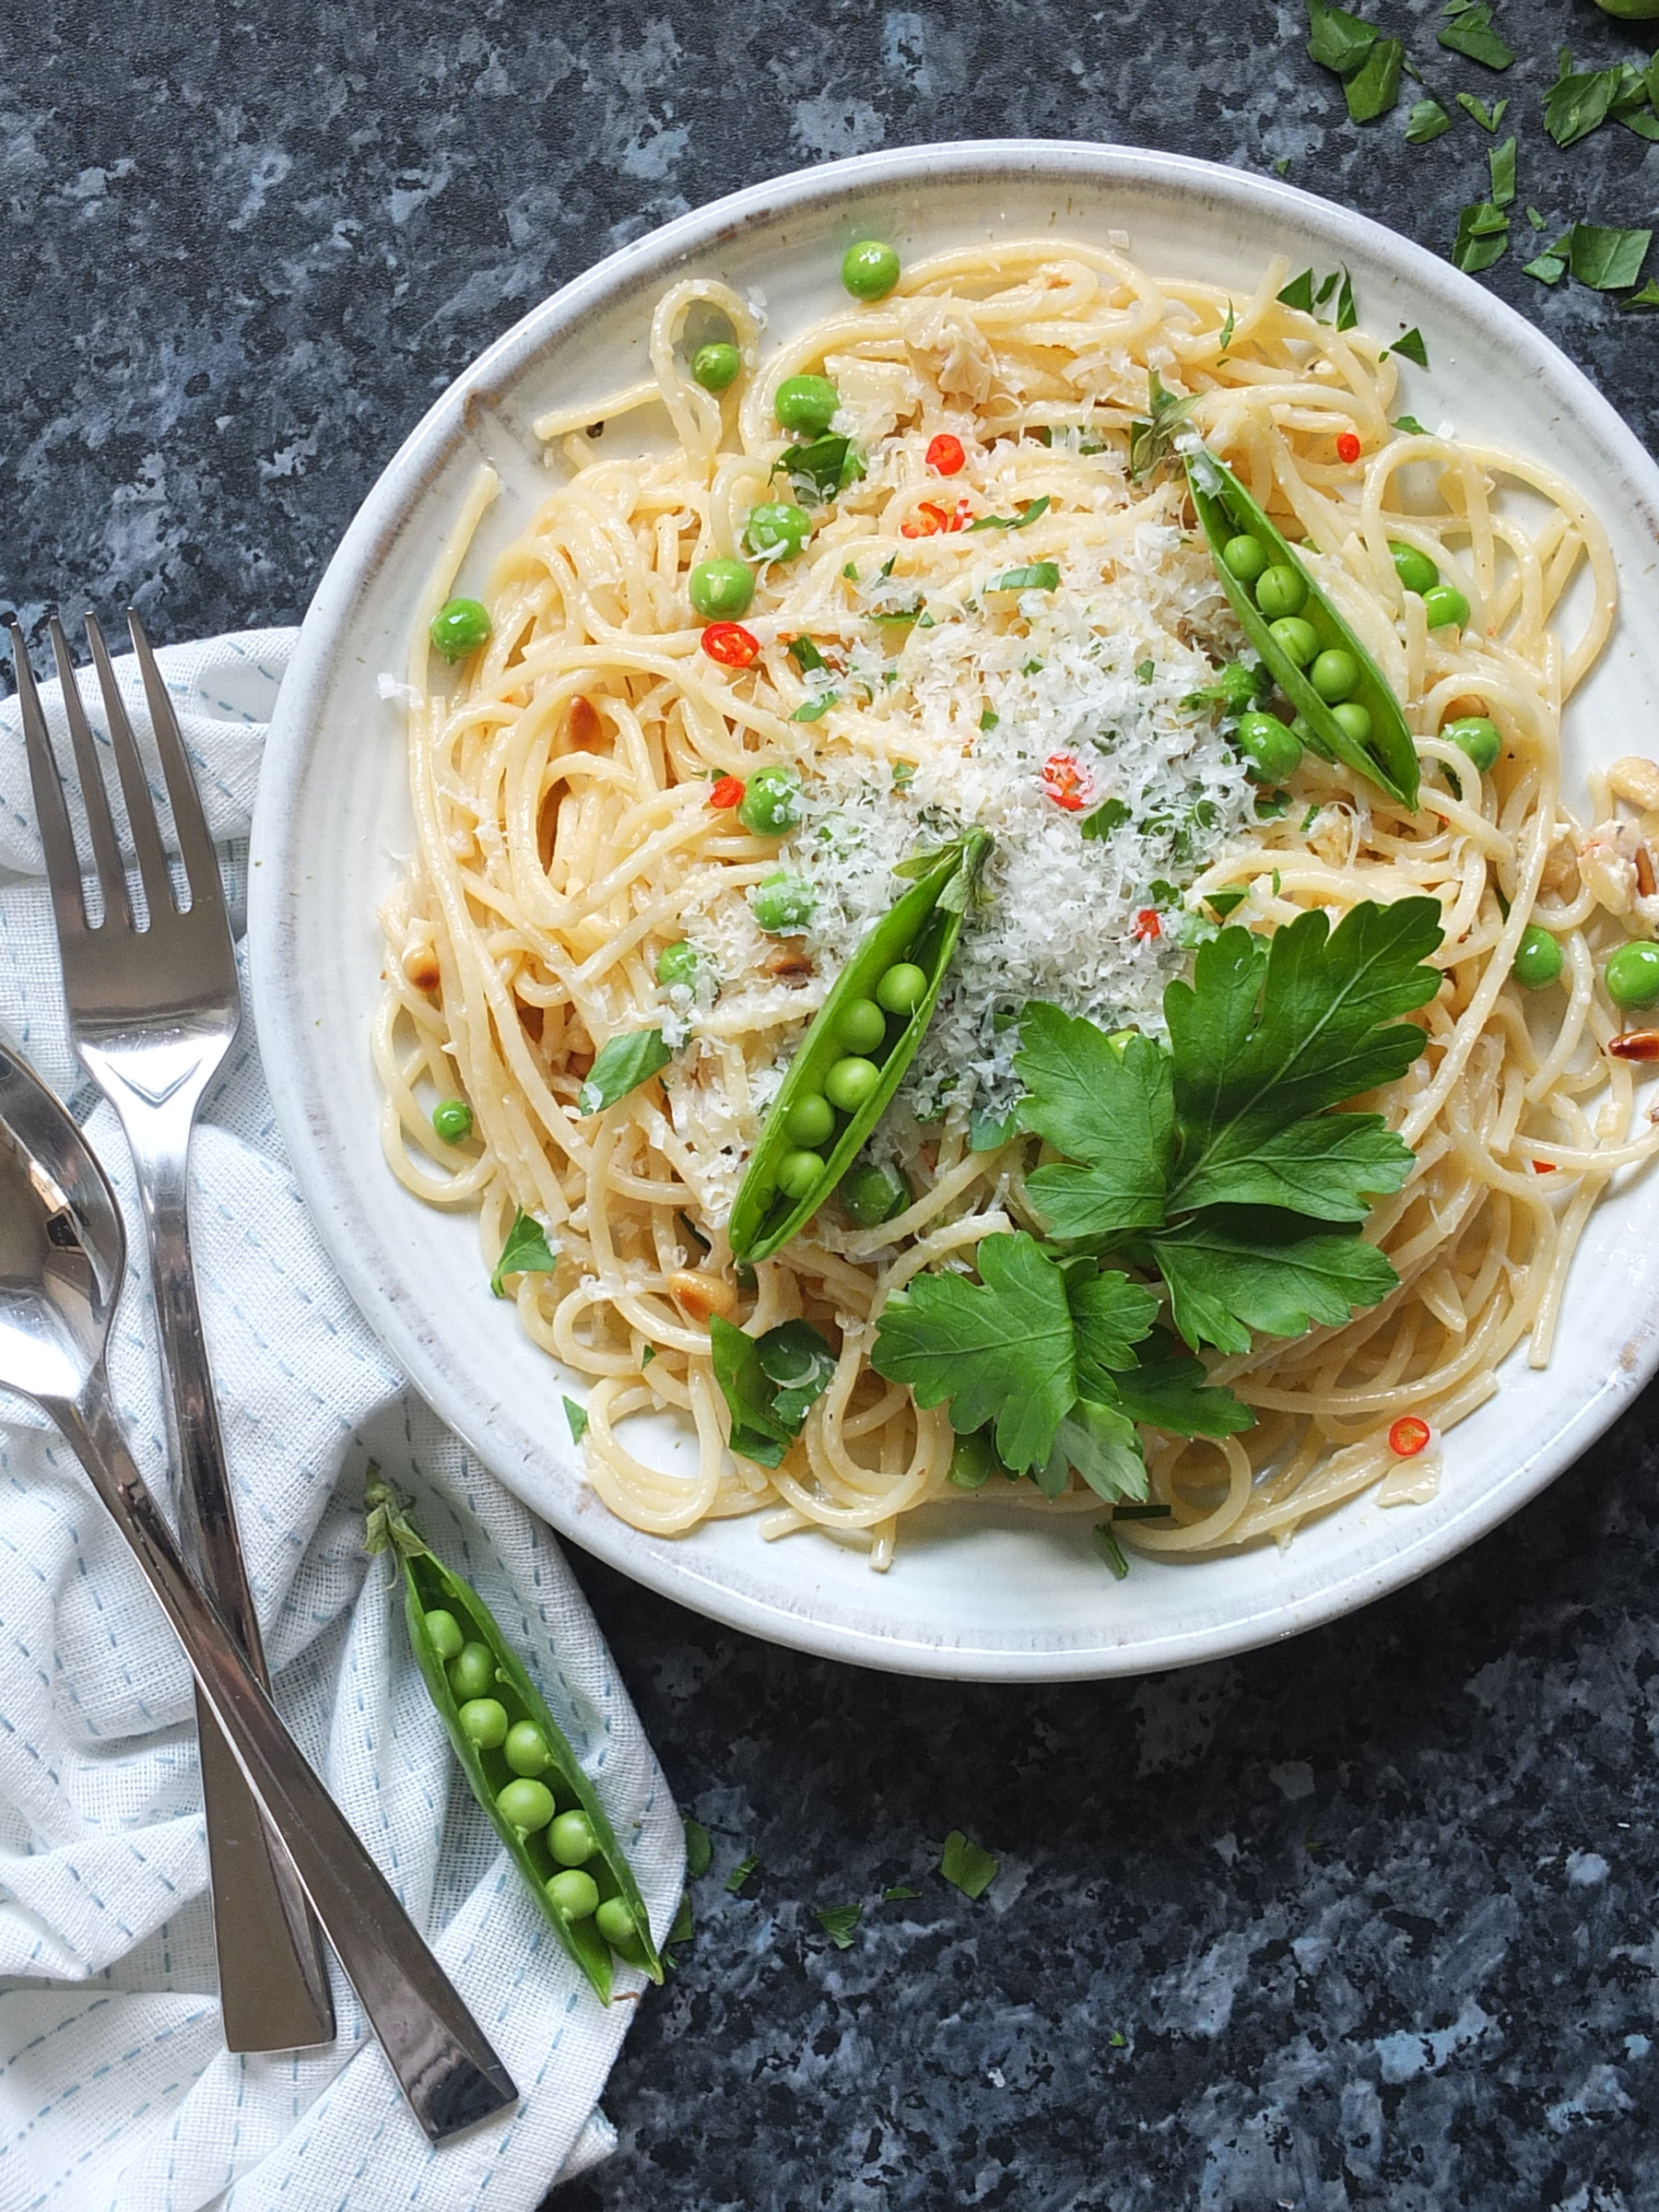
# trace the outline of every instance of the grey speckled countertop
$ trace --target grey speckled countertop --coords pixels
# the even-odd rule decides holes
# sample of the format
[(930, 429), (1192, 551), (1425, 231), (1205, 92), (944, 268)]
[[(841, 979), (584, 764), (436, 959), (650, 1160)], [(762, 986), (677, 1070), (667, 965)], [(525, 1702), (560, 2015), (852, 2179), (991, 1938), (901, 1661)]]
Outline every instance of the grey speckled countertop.
[[(713, 1831), (715, 1855), (678, 1973), (642, 2010), (607, 2092), (619, 2153), (552, 2200), (558, 2212), (1011, 2206), (1027, 2212), (1389, 2206), (1395, 2212), (1641, 2212), (1659, 2205), (1659, 1595), (1654, 1593), (1656, 1406), (1652, 1395), (1577, 1468), (1474, 1554), (1353, 1620), (1237, 1662), (1132, 1685), (1025, 1690), (908, 1685), (769, 1649), (681, 1612), (575, 1559), (680, 1797)], [(1067, 7), (1044, 0), (884, 9), (867, 0), (558, 9), (529, 0), (81, 0), (0, 15), (1, 584), (29, 619), (50, 600), (137, 605), (163, 638), (297, 618), (358, 500), (434, 392), (527, 306), (608, 249), (688, 206), (788, 167), (887, 144), (1011, 134), (1128, 140), (1271, 170), (1445, 249), (1461, 203), (1482, 195), (1488, 142), (1468, 120), (1427, 149), (1402, 143), (1403, 112), (1359, 132), (1304, 51), (1300, 6)], [(1564, 154), (1543, 138), (1539, 105), (1562, 41), (1593, 63), (1638, 56), (1653, 42), (1579, 0), (1500, 0), (1517, 65), (1502, 78), (1436, 50), (1434, 0), (1369, 0), (1443, 90), (1511, 97), (1522, 192), (1549, 220), (1653, 221), (1659, 152), (1614, 127)], [(1551, 333), (1650, 440), (1659, 437), (1659, 326), (1584, 290), (1536, 287), (1511, 257), (1488, 279)], [(959, 1824), (999, 1852), (1003, 1875), (977, 1907), (929, 1874), (943, 1831)], [(917, 1900), (871, 1907), (853, 1948), (832, 1949), (811, 1911), (903, 1883)], [(750, 1849), (764, 1868), (736, 1898), (721, 1878)]]

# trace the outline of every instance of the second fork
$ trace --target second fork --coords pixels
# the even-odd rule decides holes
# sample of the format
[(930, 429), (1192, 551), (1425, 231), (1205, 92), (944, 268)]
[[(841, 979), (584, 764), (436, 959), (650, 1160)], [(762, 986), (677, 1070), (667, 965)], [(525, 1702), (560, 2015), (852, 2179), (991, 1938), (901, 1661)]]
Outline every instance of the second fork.
[[(18, 626), (10, 624), (17, 683), (59, 945), (73, 1041), (85, 1067), (119, 1115), (132, 1153), (148, 1245), (161, 1354), (178, 1466), (180, 1533), (187, 1557), (262, 1679), (267, 1679), (254, 1606), (238, 1537), (191, 1256), (187, 1200), (188, 1147), (198, 1105), (240, 1026), (240, 989), (218, 865), (167, 688), (135, 616), (128, 616), (181, 853), (190, 905), (179, 910), (142, 760), (100, 629), (89, 615), (87, 623), (147, 914), (139, 928), (95, 741), (79, 696), (66, 640), (55, 616), (50, 627), (102, 908), (101, 922), (91, 927), (59, 769)], [(335, 2030), (320, 1936), (288, 1853), (265, 1825), (233, 1755), (198, 1692), (197, 1708), (223, 2021), (229, 2050), (266, 2052), (329, 2041)]]

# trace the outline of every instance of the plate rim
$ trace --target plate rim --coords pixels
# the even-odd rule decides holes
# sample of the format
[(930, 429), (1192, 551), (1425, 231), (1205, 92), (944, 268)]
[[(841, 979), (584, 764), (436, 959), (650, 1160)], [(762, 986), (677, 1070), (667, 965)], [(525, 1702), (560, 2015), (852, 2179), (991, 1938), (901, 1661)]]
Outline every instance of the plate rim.
[[(251, 832), (247, 939), (253, 1014), (274, 1110), (308, 1214), (350, 1298), (390, 1359), (489, 1470), (503, 1480), (489, 1389), (416, 1328), (407, 1297), (375, 1270), (367, 1242), (348, 1228), (353, 1184), (326, 1147), (302, 1077), (304, 1017), (290, 960), (288, 826), (345, 617), (402, 528), (406, 512), (467, 439), (471, 412), (508, 385), (518, 370), (591, 311), (660, 284), (677, 263), (791, 210), (818, 212), (877, 190), (958, 181), (982, 186), (1001, 176), (1167, 186), (1179, 196), (1209, 194), (1270, 219), (1274, 211), (1367, 242), (1406, 277), (1450, 308), (1517, 340), (1523, 373), (1545, 358), (1630, 494), (1659, 520), (1659, 466), (1588, 375), (1518, 311), (1412, 241), (1371, 218), (1278, 180), (1182, 154), (1064, 139), (957, 140), (883, 150), (784, 172), (691, 210), (605, 256), (524, 312), (438, 396), (386, 462), (334, 551), (305, 615), (266, 737)], [(553, 1527), (628, 1577), (711, 1618), (804, 1653), (912, 1677), (1009, 1682), (1135, 1677), (1225, 1657), (1302, 1633), (1363, 1607), (1446, 1562), (1536, 1497), (1603, 1434), (1659, 1367), (1659, 1315), (1644, 1313), (1612, 1372), (1500, 1483), (1378, 1560), (1338, 1571), (1318, 1591), (1123, 1647), (1105, 1620), (1096, 1641), (975, 1645), (838, 1624), (693, 1573), (669, 1540), (649, 1537), (598, 1506), (550, 1518)]]

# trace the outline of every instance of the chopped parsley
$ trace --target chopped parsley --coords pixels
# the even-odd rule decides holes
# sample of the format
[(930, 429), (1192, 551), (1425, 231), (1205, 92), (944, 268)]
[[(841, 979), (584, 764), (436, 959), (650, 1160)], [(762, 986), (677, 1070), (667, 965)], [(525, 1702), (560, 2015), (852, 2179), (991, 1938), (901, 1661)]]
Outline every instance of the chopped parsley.
[(919, 1890), (905, 1885), (893, 1885), (883, 1891), (883, 1902), (907, 1901), (919, 1898), (921, 1894)]
[(1088, 815), (1081, 825), (1080, 833), (1085, 840), (1100, 841), (1131, 818), (1132, 810), (1122, 798), (1112, 797)]
[(1372, 121), (1392, 110), (1397, 100), (1405, 49), (1401, 41), (1384, 37), (1375, 26), (1326, 0), (1307, 0), (1311, 35), (1306, 48), (1311, 58), (1341, 78), (1350, 120), (1358, 124)]
[(802, 1319), (784, 1323), (754, 1339), (718, 1314), (709, 1318), (712, 1370), (731, 1417), (730, 1447), (735, 1453), (766, 1467), (778, 1467), (799, 1432), (808, 1409), (826, 1388), (835, 1368), (835, 1354), (821, 1334)]
[(811, 723), (821, 720), (839, 700), (840, 693), (830, 691), (818, 694), (805, 700), (788, 717), (792, 722)]
[(1488, 161), (1492, 203), (1501, 208), (1507, 208), (1514, 201), (1516, 185), (1516, 138), (1512, 135), (1500, 145), (1488, 149)]
[(851, 1948), (863, 1909), (858, 1902), (840, 1905), (814, 1908), (814, 1917), (838, 1950)]
[(1493, 25), (1493, 8), (1489, 0), (1449, 0), (1443, 12), (1453, 19), (1436, 34), (1440, 45), (1498, 71), (1507, 70), (1515, 59), (1513, 53)]
[(1128, 1563), (1109, 1520), (1095, 1524), (1092, 1531), (1093, 1542), (1116, 1580), (1124, 1580), (1128, 1574)]
[(978, 518), (968, 526), (971, 533), (990, 529), (1013, 530), (1023, 528), (1035, 522), (1049, 510), (1052, 503), (1050, 495), (1042, 495), (1030, 502), (1013, 517), (988, 515)]
[(1454, 267), (1468, 273), (1477, 273), (1494, 265), (1506, 251), (1509, 241), (1509, 219), (1504, 211), (1488, 201), (1464, 206), (1460, 213), (1451, 256)]
[(589, 1415), (584, 1407), (566, 1395), (561, 1399), (572, 1441), (579, 1444), (585, 1434), (589, 1424)]
[(1409, 112), (1405, 135), (1407, 144), (1425, 145), (1432, 142), (1452, 127), (1452, 116), (1437, 99), (1430, 97), (1415, 102)]
[(577, 1103), (580, 1114), (585, 1118), (605, 1110), (658, 1074), (673, 1057), (660, 1029), (631, 1031), (610, 1039), (602, 1048), (580, 1090)]
[(1494, 135), (1500, 125), (1509, 104), (1508, 99), (1499, 100), (1488, 107), (1475, 96), (1466, 92), (1460, 92), (1455, 96), (1457, 104), (1484, 130)]
[(1429, 367), (1427, 349), (1419, 329), (1414, 326), (1405, 332), (1390, 347), (1383, 349), (1385, 355), (1391, 353), (1406, 358), (1425, 370)]
[(734, 1895), (741, 1894), (746, 1885), (759, 1865), (759, 1855), (751, 1852), (739, 1860), (727, 1877), (724, 1885), (727, 1891)]
[(490, 1278), (491, 1292), (498, 1298), (505, 1297), (504, 1277), (513, 1274), (555, 1272), (558, 1261), (543, 1226), (522, 1208), (516, 1214)]
[(708, 1871), (712, 1856), (712, 1840), (706, 1828), (692, 1817), (687, 1815), (684, 1818), (687, 1872), (689, 1878), (698, 1879)]
[(1391, 428), (1408, 435), (1430, 435), (1425, 427), (1413, 416), (1406, 414), (1394, 419)]
[(972, 1901), (980, 1899), (996, 1877), (1000, 1864), (991, 1853), (969, 1840), (962, 1831), (954, 1830), (945, 1838), (938, 1872)]
[(1147, 658), (1138, 663), (1135, 669), (1136, 680), (1143, 685), (1151, 684), (1156, 675), (1156, 663), (1152, 658)]
[(994, 711), (988, 709), (982, 711), (979, 722), (979, 728), (982, 733), (986, 733), (997, 727), (1000, 718)]

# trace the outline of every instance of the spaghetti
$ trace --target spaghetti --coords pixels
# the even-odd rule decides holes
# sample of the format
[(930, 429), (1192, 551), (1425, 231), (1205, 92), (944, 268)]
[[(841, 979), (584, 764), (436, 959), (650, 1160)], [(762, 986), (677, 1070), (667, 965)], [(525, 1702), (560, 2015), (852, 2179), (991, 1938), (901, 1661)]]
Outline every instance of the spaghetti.
[[(392, 1170), (427, 1202), (477, 1209), (489, 1264), (521, 1214), (544, 1225), (556, 1268), (517, 1275), (519, 1320), (547, 1352), (587, 1379), (586, 1474), (612, 1512), (659, 1535), (754, 1512), (766, 1536), (815, 1527), (890, 1561), (902, 1515), (943, 1498), (1099, 1513), (1088, 1488), (954, 1489), (950, 1421), (872, 1370), (868, 1354), (883, 1304), (924, 1269), (971, 1265), (982, 1239), (1038, 1224), (1024, 1192), (1038, 1147), (1012, 1125), (1014, 1026), (1026, 1000), (1158, 1033), (1160, 994), (1216, 912), (1268, 934), (1307, 911), (1429, 894), (1445, 919), (1421, 1057), (1375, 1102), (1416, 1152), (1415, 1172), (1368, 1225), (1401, 1279), (1369, 1312), (1212, 1365), (1258, 1418), (1222, 1442), (1147, 1434), (1151, 1499), (1169, 1512), (1119, 1528), (1142, 1551), (1194, 1557), (1277, 1536), (1382, 1479), (1382, 1500), (1432, 1495), (1437, 1452), (1390, 1448), (1405, 1419), (1436, 1439), (1489, 1396), (1512, 1349), (1547, 1361), (1574, 1247), (1599, 1196), (1656, 1149), (1600, 972), (1616, 946), (1659, 924), (1647, 839), (1659, 830), (1659, 768), (1635, 759), (1592, 782), (1592, 825), (1559, 794), (1560, 713), (1609, 635), (1617, 587), (1606, 539), (1584, 500), (1545, 465), (1394, 421), (1397, 364), (1375, 339), (1285, 302), (1282, 262), (1242, 300), (1198, 283), (1158, 283), (1122, 251), (1046, 240), (919, 262), (885, 300), (852, 306), (761, 357), (759, 312), (721, 283), (677, 284), (655, 310), (648, 381), (536, 426), (569, 472), (487, 581), (491, 634), (453, 681), (432, 667), (427, 635), (494, 488), (480, 476), (417, 618), (408, 720), (417, 850), (384, 912), (388, 977), (374, 1041)], [(977, 821), (995, 835), (985, 912), (969, 919), (938, 1012), (873, 1148), (909, 1195), (896, 1219), (859, 1229), (830, 1204), (773, 1259), (735, 1269), (724, 1228), (744, 1164), (805, 1025), (893, 892), (896, 863)], [(1150, 378), (1194, 400), (1188, 422), (1288, 536), (1405, 707), (1424, 776), (1417, 811), (1310, 751), (1281, 787), (1252, 781), (1208, 687), (1241, 642), (1176, 474), (1132, 475), (1129, 452)], [(709, 1353), (711, 1315), (761, 1332), (804, 1317), (837, 1347), (833, 1376), (775, 1469), (734, 1455)], [(783, 382), (827, 378), (857, 474), (826, 486), (806, 544), (754, 548), (748, 520), (793, 462), (773, 410)], [(607, 1041), (650, 1028), (673, 1055), (660, 1076), (592, 1113), (582, 1089)], [(754, 589), (735, 655), (690, 611), (690, 570), (747, 557)], [(748, 829), (724, 801), (764, 763), (794, 768), (800, 808), (782, 837)], [(695, 1471), (665, 1470), (629, 1447), (629, 1421), (667, 1411), (695, 1429)], [(1396, 563), (1412, 547), (1467, 599), (1467, 623), (1433, 629)], [(712, 333), (735, 346), (745, 373), (722, 395), (692, 381), (688, 354)], [(1564, 955), (1559, 990), (1526, 992), (1512, 970), (1541, 928)], [(1503, 753), (1483, 776), (1444, 730), (1468, 715), (1497, 724)], [(672, 441), (611, 457), (618, 419), (668, 420)], [(474, 1111), (469, 1140), (443, 1142), (430, 1110), (460, 1090)], [(765, 927), (764, 888), (782, 875), (802, 889), (782, 925)]]

